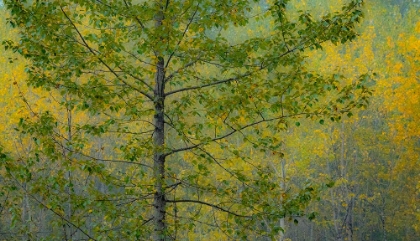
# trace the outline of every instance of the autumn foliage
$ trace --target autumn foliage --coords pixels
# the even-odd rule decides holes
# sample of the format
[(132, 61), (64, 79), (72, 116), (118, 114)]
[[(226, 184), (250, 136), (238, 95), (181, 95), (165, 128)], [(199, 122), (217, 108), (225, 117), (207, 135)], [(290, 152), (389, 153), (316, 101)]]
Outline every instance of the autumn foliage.
[(232, 0), (174, 1), (12, 1), (6, 0), (1, 7), (0, 39), (5, 50), (0, 57), (0, 163), (0, 240), (328, 240), (420, 240), (420, 113), (420, 38), (419, 3), (396, 1), (314, 1), (236, 1)]

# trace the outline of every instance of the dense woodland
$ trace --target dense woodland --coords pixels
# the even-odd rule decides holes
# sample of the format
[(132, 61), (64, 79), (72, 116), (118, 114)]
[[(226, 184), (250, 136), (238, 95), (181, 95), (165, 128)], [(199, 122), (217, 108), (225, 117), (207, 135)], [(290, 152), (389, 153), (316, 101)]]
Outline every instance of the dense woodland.
[(3, 0), (0, 9), (0, 39), (3, 45), (0, 62), (0, 240), (338, 240), (420, 240), (420, 0), (294, 0), (290, 1), (274, 0), (245, 1), (235, 0), (187, 0), (21, 1)]

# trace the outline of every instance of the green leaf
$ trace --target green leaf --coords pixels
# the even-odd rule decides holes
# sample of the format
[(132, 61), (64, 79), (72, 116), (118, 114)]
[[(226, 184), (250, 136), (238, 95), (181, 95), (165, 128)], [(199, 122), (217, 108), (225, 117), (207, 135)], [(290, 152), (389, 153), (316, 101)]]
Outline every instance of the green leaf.
[(312, 221), (313, 220), (315, 219), (317, 214), (314, 212), (313, 212), (308, 215), (308, 219)]

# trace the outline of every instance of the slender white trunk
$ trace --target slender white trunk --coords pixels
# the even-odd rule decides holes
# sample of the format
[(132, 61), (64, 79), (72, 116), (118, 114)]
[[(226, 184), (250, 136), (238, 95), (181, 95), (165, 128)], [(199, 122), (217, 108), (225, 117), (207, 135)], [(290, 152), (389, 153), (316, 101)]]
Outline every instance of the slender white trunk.
[[(28, 194), (26, 193), (23, 200), (22, 205), (23, 209), (22, 210), (22, 222), (26, 224), (27, 226), (26, 234), (23, 236), (23, 240), (30, 240), (30, 238), (27, 233), (31, 233), (32, 229), (32, 216), (30, 202), (30, 198)], [(23, 184), (25, 185), (25, 189), (27, 188), (27, 184)]]
[[(286, 161), (282, 158), (280, 162), (280, 172), (272, 162), (271, 164), (276, 173), (279, 178), (280, 176), (280, 181), (279, 183), (280, 187), (284, 192), (286, 189), (286, 166), (285, 168)], [(284, 217), (279, 220), (279, 225), (283, 230), (284, 232), (280, 232), (278, 236), (278, 241), (283, 241), (285, 236), (285, 218)], [(279, 198), (279, 202), (282, 203), (283, 201), (283, 196), (280, 196)]]
[[(286, 189), (286, 176), (285, 161), (283, 158), (281, 161), (281, 179), (280, 186), (283, 191), (287, 190)], [(280, 219), (279, 223), (280, 227), (284, 230), (284, 232), (280, 232), (279, 239), (279, 241), (283, 241), (284, 240), (285, 224), (285, 219), (284, 217)], [(280, 200), (282, 204), (283, 201), (283, 196), (280, 196)]]
[[(71, 151), (71, 146), (68, 144), (71, 144), (72, 140), (72, 112), (71, 110), (68, 106), (66, 110), (67, 118), (67, 145), (66, 145), (68, 149), (64, 149), (63, 152), (65, 160), (65, 162), (70, 160), (72, 154)], [(71, 191), (72, 181), (72, 175), (69, 167), (69, 170), (66, 172), (67, 186), (66, 190), (67, 194), (67, 205), (65, 213), (66, 219), (71, 221), (72, 217)], [(65, 225), (64, 233), (66, 240), (71, 240), (73, 239), (73, 235), (75, 231), (73, 227), (71, 225), (67, 224), (62, 224)], [(66, 101), (68, 97), (66, 95)]]

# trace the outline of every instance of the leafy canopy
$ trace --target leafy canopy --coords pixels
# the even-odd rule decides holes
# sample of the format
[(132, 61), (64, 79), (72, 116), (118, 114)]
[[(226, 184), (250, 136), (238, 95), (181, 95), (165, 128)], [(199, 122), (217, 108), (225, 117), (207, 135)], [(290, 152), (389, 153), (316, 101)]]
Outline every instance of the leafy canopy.
[[(321, 49), (324, 42), (345, 43), (357, 37), (355, 27), (362, 17), (362, 0), (351, 0), (340, 11), (316, 18), (306, 11), (291, 11), (287, 1), (190, 0), (154, 1), (106, 0), (93, 2), (81, 0), (39, 1), (4, 1), (11, 14), (8, 24), (19, 29), (20, 42), (3, 41), (5, 48), (19, 53), (31, 61), (26, 69), (30, 86), (44, 88), (62, 107), (21, 119), (19, 130), (33, 139), (35, 147), (28, 155), (28, 165), (19, 166), (2, 157), (2, 165), (21, 187), (25, 186), (36, 202), (51, 211), (51, 222), (60, 227), (62, 222), (70, 230), (64, 234), (96, 239), (107, 238), (145, 239), (152, 235), (156, 241), (169, 237), (182, 239), (193, 233), (219, 232), (234, 240), (277, 235), (281, 230), (277, 221), (285, 216), (303, 215), (302, 209), (315, 195), (316, 188), (309, 184), (291, 194), (280, 187), (273, 176), (273, 172), (263, 158), (266, 153), (273, 153), (282, 158), (280, 135), (292, 119), (303, 117), (335, 120), (357, 107), (364, 107), (371, 92), (366, 86), (370, 76), (366, 74), (348, 84), (339, 72), (326, 76), (307, 70), (305, 52), (312, 49)], [(57, 170), (38, 171), (40, 163), (55, 163)], [(262, 30), (257, 35), (252, 32), (262, 26)], [(17, 177), (14, 172), (25, 173)]]

